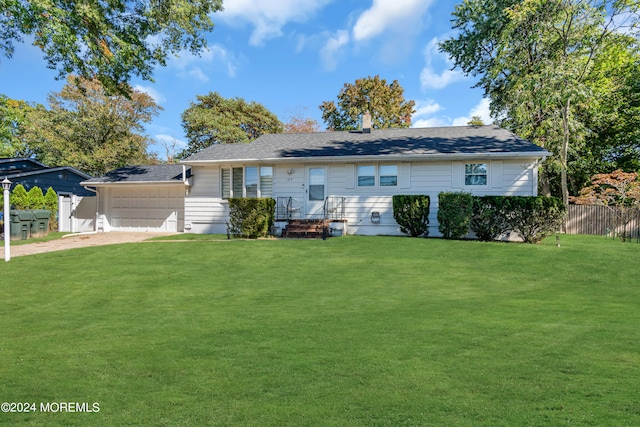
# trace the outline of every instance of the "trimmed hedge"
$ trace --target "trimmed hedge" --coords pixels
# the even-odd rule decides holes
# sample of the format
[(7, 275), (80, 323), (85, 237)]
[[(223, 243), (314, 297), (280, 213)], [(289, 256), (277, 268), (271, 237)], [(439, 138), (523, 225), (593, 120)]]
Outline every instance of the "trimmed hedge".
[(561, 199), (555, 197), (533, 196), (474, 196), (468, 193), (440, 193), (439, 198), (440, 203), (438, 215), (439, 229), (444, 238), (460, 238), (466, 235), (469, 231), (473, 231), (479, 240), (491, 241), (508, 232), (516, 233), (525, 243), (538, 243), (551, 234), (559, 230), (564, 220), (566, 213), (566, 208)]
[(274, 222), (276, 200), (269, 198), (229, 198), (230, 231), (234, 236), (253, 239), (268, 236)]
[(508, 219), (508, 215), (509, 209), (508, 200), (510, 196), (473, 196), (473, 213), (470, 219), (470, 229), (475, 233), (477, 238), (482, 241), (491, 241), (508, 232), (510, 227)]
[(443, 192), (438, 194), (439, 206), (437, 215), (439, 226), (439, 230), (445, 239), (461, 239), (469, 233), (471, 217), (473, 213), (473, 197), (470, 193), (458, 192)]
[(428, 231), (430, 200), (429, 196), (425, 195), (395, 195), (392, 197), (393, 213), (394, 218), (399, 225), (402, 232), (413, 237), (428, 236)]
[(538, 243), (551, 234), (558, 231), (561, 227), (566, 215), (566, 207), (561, 199), (554, 197), (546, 197), (542, 196), (534, 197), (513, 196), (508, 199), (509, 211), (508, 217), (510, 229), (517, 234), (527, 243)]

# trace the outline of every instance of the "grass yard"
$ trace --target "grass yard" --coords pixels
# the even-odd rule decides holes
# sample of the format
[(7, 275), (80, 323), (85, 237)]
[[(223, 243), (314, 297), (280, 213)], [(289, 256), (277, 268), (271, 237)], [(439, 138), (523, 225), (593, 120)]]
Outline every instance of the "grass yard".
[[(640, 245), (596, 237), (562, 236), (559, 249), (552, 238), (539, 245), (510, 244), (385, 237), (344, 237), (324, 241), (260, 240), (153, 242), (81, 249), (15, 258), (0, 267), (0, 402), (34, 402), (36, 413), (0, 413), (0, 425), (89, 425), (368, 426), (565, 426), (640, 425)], [(40, 403), (99, 403), (99, 413), (40, 412)]]

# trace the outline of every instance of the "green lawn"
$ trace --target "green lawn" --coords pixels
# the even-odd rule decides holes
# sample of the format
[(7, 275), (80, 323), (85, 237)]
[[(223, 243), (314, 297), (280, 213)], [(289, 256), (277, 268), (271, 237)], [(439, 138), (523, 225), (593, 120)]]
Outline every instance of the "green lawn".
[(81, 249), (15, 258), (0, 267), (0, 402), (70, 402), (99, 403), (99, 413), (0, 413), (0, 425), (89, 425), (370, 426), (431, 425), (454, 426), (640, 425), (640, 245), (596, 237), (562, 236), (559, 249), (552, 238), (538, 245), (382, 237), (348, 237), (298, 242), (294, 240), (154, 242)]

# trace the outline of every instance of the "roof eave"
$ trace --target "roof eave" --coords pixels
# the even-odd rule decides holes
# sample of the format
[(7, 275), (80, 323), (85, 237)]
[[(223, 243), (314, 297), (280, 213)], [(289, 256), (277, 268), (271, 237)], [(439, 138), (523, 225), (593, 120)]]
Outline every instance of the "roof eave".
[(129, 185), (189, 185), (181, 180), (177, 181), (174, 180), (170, 181), (127, 181), (105, 182), (96, 182), (86, 181), (80, 182), (80, 185), (87, 187), (100, 187), (111, 186), (118, 185), (116, 186)]
[(181, 161), (182, 164), (195, 166), (227, 164), (232, 163), (298, 163), (302, 162), (307, 163), (328, 163), (326, 162), (338, 163), (371, 162), (376, 160), (387, 161), (399, 161), (403, 162), (420, 161), (457, 160), (486, 159), (493, 159), (528, 158), (535, 159), (547, 157), (552, 153), (545, 151), (535, 151), (531, 152), (521, 152), (493, 153), (489, 152), (479, 153), (449, 153), (427, 154), (406, 154), (343, 156), (290, 157), (264, 158), (259, 159), (253, 158), (223, 159), (216, 159)]

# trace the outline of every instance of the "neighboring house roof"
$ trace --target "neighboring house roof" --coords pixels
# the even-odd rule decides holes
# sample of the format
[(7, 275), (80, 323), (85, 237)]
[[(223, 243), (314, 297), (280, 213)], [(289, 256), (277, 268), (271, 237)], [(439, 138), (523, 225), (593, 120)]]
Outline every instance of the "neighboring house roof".
[(465, 158), (482, 156), (491, 157), (543, 157), (549, 155), (548, 151), (495, 125), (471, 126), (393, 129), (374, 129), (369, 133), (358, 131), (276, 134), (265, 134), (249, 144), (219, 144), (208, 147), (182, 161), (187, 164), (210, 163), (220, 163), (232, 161), (288, 161), (296, 159), (315, 160), (349, 160), (376, 157), (383, 157), (391, 159), (440, 158)]
[[(102, 176), (94, 178), (81, 182), (81, 185), (88, 186), (95, 186), (115, 184), (136, 184), (163, 183), (167, 184), (172, 183), (183, 183), (183, 173), (184, 165), (169, 164), (167, 165), (144, 165), (123, 167), (109, 172)], [(191, 169), (186, 167), (186, 178), (191, 177)]]
[(21, 184), (28, 190), (36, 186), (40, 187), (45, 192), (50, 186), (58, 193), (71, 193), (79, 195), (93, 195), (82, 187), (78, 182), (91, 178), (91, 176), (69, 166), (54, 167), (51, 168), (40, 162), (34, 159), (21, 157), (23, 158), (0, 158), (0, 179), (8, 178), (14, 185)]
[(43, 169), (47, 169), (46, 165), (34, 159), (23, 157), (16, 158), (0, 158), (0, 173), (3, 173), (17, 171), (25, 172), (33, 170)]
[(70, 172), (84, 179), (91, 178), (91, 176), (69, 166), (53, 167), (49, 167), (42, 163), (34, 159), (28, 158), (0, 158), (0, 175), (10, 177), (23, 177), (51, 172), (64, 171)]

